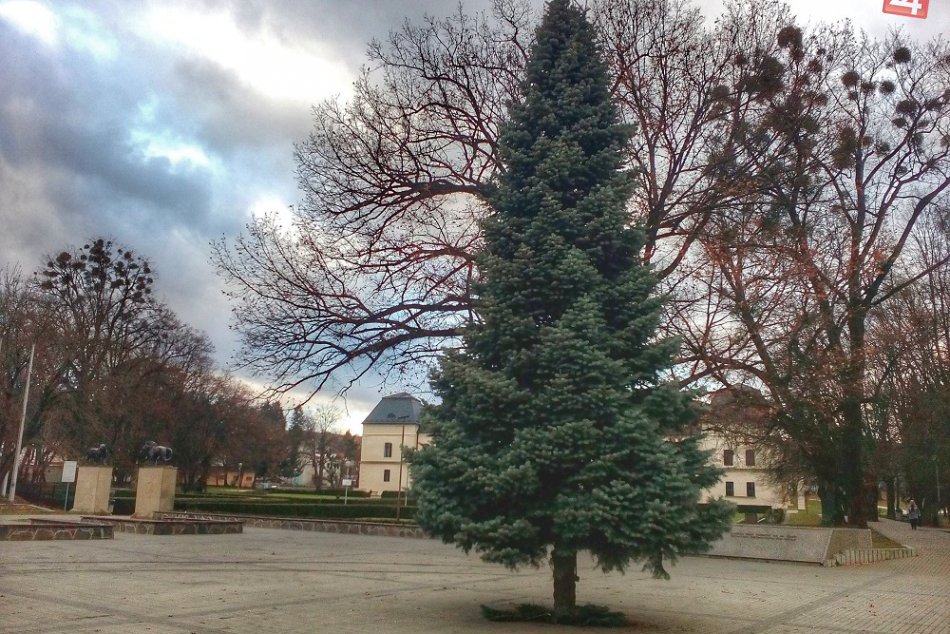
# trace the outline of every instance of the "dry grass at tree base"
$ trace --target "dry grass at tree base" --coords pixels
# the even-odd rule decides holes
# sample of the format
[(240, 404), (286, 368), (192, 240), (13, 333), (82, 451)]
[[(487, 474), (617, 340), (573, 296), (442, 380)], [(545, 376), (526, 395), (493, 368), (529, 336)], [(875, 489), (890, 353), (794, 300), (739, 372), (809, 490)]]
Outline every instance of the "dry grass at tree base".
[(563, 617), (556, 617), (550, 607), (533, 604), (521, 604), (509, 610), (492, 608), (488, 606), (481, 605), (483, 616), (488, 620), (496, 622), (523, 622), (544, 623), (566, 625), (604, 627), (619, 627), (632, 625), (622, 613), (612, 611), (605, 607), (589, 604), (577, 607), (573, 614)]
[(5, 498), (0, 499), (0, 515), (33, 515), (53, 513), (56, 511), (38, 506), (25, 502), (19, 502), (11, 503)]

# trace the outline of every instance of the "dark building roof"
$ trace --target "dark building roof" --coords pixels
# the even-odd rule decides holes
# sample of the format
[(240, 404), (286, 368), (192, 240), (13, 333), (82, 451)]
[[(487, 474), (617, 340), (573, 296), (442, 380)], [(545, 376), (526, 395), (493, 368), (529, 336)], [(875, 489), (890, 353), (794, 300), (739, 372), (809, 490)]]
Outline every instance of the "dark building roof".
[(407, 393), (396, 393), (382, 398), (363, 422), (363, 424), (371, 423), (376, 424), (411, 424), (419, 424), (423, 402)]
[(760, 405), (764, 403), (765, 399), (760, 390), (750, 386), (740, 384), (720, 389), (710, 394), (710, 400), (713, 405), (722, 406), (729, 404), (736, 403), (743, 405)]

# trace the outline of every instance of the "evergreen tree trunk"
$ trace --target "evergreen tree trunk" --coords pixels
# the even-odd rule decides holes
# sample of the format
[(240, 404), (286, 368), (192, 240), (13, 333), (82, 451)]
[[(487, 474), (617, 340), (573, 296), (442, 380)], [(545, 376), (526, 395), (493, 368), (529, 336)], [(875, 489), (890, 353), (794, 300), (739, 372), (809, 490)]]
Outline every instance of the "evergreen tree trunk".
[(573, 615), (576, 609), (577, 555), (576, 551), (555, 546), (552, 550), (551, 563), (553, 570), (553, 585), (554, 615), (557, 620)]

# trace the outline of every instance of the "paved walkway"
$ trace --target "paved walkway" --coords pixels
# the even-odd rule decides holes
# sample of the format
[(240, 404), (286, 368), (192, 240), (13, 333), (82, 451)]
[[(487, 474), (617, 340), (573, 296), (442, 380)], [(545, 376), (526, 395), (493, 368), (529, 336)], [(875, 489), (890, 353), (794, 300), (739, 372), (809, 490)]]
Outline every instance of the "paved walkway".
[[(430, 540), (351, 536), (249, 528), (241, 535), (164, 537), (120, 533), (109, 541), (0, 543), (0, 634), (221, 634), (370, 633), (375, 634), (580, 632), (577, 628), (487, 622), (480, 617), (479, 604), (501, 606), (524, 602), (549, 603), (551, 588), (549, 569), (510, 572)], [(821, 632), (835, 634), (950, 634), (950, 533), (927, 528), (913, 533), (906, 524), (883, 521), (879, 529), (896, 540), (920, 549), (921, 557), (848, 568), (837, 568), (691, 557), (672, 568), (672, 581), (657, 581), (640, 572), (604, 575), (588, 566), (580, 570), (579, 601), (603, 604), (624, 612), (636, 625), (615, 632), (698, 634), (784, 634)]]

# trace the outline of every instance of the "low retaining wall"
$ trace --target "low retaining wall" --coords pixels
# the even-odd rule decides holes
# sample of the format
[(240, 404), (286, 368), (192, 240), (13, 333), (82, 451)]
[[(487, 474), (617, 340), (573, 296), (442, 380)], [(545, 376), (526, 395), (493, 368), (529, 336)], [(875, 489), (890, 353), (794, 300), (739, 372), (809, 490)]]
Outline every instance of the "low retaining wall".
[(914, 557), (919, 556), (915, 549), (905, 547), (903, 548), (881, 548), (849, 549), (834, 555), (825, 565), (847, 566), (861, 565), (896, 559)]
[(409, 526), (367, 522), (339, 521), (312, 519), (280, 518), (240, 515), (230, 515), (211, 513), (179, 512), (160, 512), (155, 516), (164, 519), (189, 519), (228, 520), (239, 521), (251, 527), (312, 531), (345, 534), (422, 538), (428, 537), (419, 526)]
[(869, 529), (859, 529), (816, 527), (799, 527), (780, 525), (734, 525), (731, 531), (713, 545), (709, 555), (714, 556), (825, 564), (834, 558), (834, 554), (851, 549), (871, 549), (871, 535)]
[(150, 519), (128, 518), (120, 518), (108, 516), (96, 516), (94, 517), (84, 517), (84, 521), (95, 521), (109, 524), (121, 532), (149, 535), (194, 535), (237, 534), (243, 532), (243, 521), (224, 519), (168, 518)]
[(0, 541), (80, 540), (103, 539), (114, 539), (114, 531), (111, 525), (99, 523), (73, 522), (31, 519), (29, 524), (0, 524)]
[(801, 562), (820, 564), (826, 560), (833, 529), (827, 528), (803, 528), (778, 525), (734, 525), (730, 532), (714, 543), (709, 555), (721, 557), (744, 558)]
[[(735, 525), (731, 532), (715, 543), (709, 556), (799, 562), (826, 565), (855, 565), (918, 555), (913, 549), (872, 549), (870, 529), (796, 527), (778, 525)], [(421, 538), (430, 537), (418, 526), (401, 526), (381, 523), (284, 518), (187, 512), (163, 512), (155, 515), (162, 519), (235, 520), (252, 527), (312, 531), (345, 534)]]

